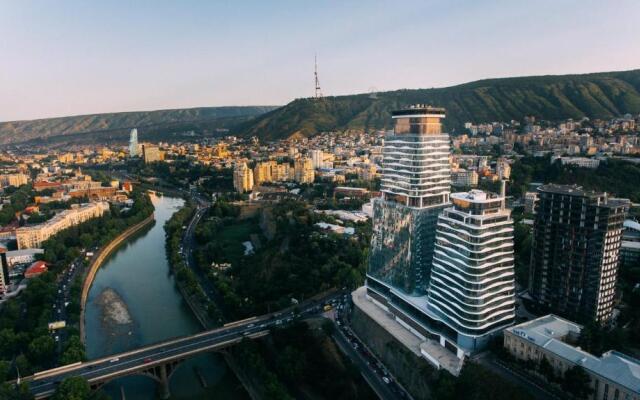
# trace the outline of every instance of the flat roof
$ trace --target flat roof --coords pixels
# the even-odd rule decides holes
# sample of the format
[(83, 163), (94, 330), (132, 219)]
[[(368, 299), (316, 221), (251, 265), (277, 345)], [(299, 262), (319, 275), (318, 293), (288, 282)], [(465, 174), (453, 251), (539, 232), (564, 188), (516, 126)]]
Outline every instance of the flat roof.
[(599, 192), (585, 189), (581, 186), (577, 185), (545, 184), (537, 188), (537, 192), (555, 193), (563, 195), (594, 198), (605, 197), (605, 201), (599, 204), (603, 207), (618, 207), (627, 205), (631, 205), (629, 199), (621, 199), (612, 197), (608, 197), (606, 192)]
[(544, 184), (537, 188), (538, 191), (543, 192), (555, 193), (574, 196), (578, 196), (595, 197), (604, 196), (605, 192), (598, 192), (594, 191), (586, 190), (581, 186), (573, 184), (574, 185), (548, 184)]
[(40, 254), (44, 253), (44, 249), (38, 248), (31, 248), (27, 249), (13, 250), (6, 252), (8, 258), (9, 257), (17, 257), (25, 255), (31, 255)]
[(456, 199), (463, 200), (475, 203), (481, 203), (501, 201), (502, 197), (494, 193), (488, 192), (483, 191), (478, 189), (473, 189), (468, 192), (459, 192), (451, 193), (450, 196), (452, 199)]
[(441, 107), (435, 107), (430, 105), (420, 104), (415, 104), (417, 105), (412, 105), (403, 109), (392, 111), (392, 118), (415, 116), (424, 116), (428, 115), (438, 117), (445, 117), (445, 109)]
[(505, 329), (505, 330), (517, 336), (524, 338), (558, 356), (622, 386), (627, 388), (635, 393), (640, 394), (640, 361), (616, 351), (608, 351), (599, 358), (577, 347), (572, 346), (562, 340), (568, 335), (579, 335), (582, 326), (552, 314)]
[(640, 223), (630, 219), (626, 219), (623, 224), (623, 225), (625, 228), (629, 228), (636, 231), (640, 231)]

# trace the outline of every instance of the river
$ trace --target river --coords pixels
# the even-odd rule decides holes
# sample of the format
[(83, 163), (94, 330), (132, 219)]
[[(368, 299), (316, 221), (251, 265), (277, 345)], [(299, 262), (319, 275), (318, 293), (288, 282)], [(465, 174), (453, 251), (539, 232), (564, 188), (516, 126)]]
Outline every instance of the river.
[[(88, 296), (85, 317), (87, 355), (90, 360), (175, 337), (199, 332), (201, 327), (182, 298), (174, 283), (174, 278), (170, 271), (165, 251), (165, 237), (163, 225), (183, 204), (183, 199), (151, 196), (155, 209), (155, 224), (130, 239), (109, 257), (97, 274)], [(188, 360), (180, 366), (171, 379), (171, 399), (184, 400), (209, 398), (222, 399), (248, 399), (247, 395), (220, 355), (210, 354)], [(115, 380), (104, 386), (105, 392), (114, 399), (120, 399), (123, 389), (127, 400), (148, 400), (157, 398), (155, 382), (144, 376), (133, 376)], [(208, 387), (204, 389), (196, 374), (196, 369), (205, 377)]]

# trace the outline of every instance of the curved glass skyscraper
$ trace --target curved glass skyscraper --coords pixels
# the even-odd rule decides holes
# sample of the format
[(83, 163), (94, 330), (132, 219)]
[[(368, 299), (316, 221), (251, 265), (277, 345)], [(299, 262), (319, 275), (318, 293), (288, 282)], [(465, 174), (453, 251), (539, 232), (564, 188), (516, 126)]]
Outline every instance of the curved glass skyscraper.
[(139, 155), (138, 152), (138, 133), (136, 128), (133, 128), (130, 133), (129, 150), (129, 156), (132, 157), (136, 157)]
[(453, 206), (444, 210), (439, 218), (431, 278), (428, 295), (428, 308), (448, 325), (458, 332), (458, 343), (471, 347), (475, 345), (475, 338), (512, 324), (515, 317), (515, 298), (513, 231), (513, 222), (510, 216), (511, 211), (504, 207), (504, 198), (478, 190), (462, 193), (455, 193), (451, 195)]
[(514, 309), (513, 290), (513, 244), (510, 212), (503, 207), (504, 198), (476, 191), (454, 195), (450, 194), (450, 150), (449, 136), (441, 131), (441, 121), (445, 116), (445, 109), (418, 105), (391, 113), (395, 123), (393, 132), (386, 136), (383, 151), (382, 184), (382, 197), (374, 201), (373, 232), (366, 286), (368, 298), (394, 315), (396, 320), (417, 336), (435, 340), (455, 353), (460, 358), (483, 347), (492, 332), (512, 322)]
[(374, 229), (370, 262), (369, 277), (410, 296), (426, 294), (433, 249), (437, 216), (448, 203), (450, 189), (449, 136), (441, 131), (441, 119), (445, 117), (444, 109), (418, 105), (404, 110), (393, 112), (395, 123), (394, 131), (386, 137), (383, 150), (382, 183), (382, 197), (374, 202)]

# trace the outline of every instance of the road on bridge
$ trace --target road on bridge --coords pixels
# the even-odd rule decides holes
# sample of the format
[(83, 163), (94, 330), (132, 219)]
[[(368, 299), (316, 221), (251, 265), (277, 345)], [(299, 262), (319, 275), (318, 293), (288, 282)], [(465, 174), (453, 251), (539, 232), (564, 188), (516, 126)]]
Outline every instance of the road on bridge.
[(73, 376), (80, 376), (86, 379), (92, 385), (103, 383), (121, 376), (136, 374), (155, 366), (162, 365), (172, 361), (182, 360), (196, 354), (211, 351), (215, 351), (234, 344), (246, 338), (256, 338), (268, 334), (270, 329), (290, 323), (298, 319), (307, 318), (322, 312), (322, 305), (339, 297), (342, 293), (333, 293), (323, 298), (309, 301), (299, 305), (297, 314), (290, 310), (283, 312), (273, 313), (239, 323), (203, 332), (193, 335), (174, 339), (135, 350), (88, 362), (74, 364), (39, 373), (24, 379), (28, 384), (31, 391), (37, 399), (47, 397), (53, 394), (58, 384), (66, 378)]

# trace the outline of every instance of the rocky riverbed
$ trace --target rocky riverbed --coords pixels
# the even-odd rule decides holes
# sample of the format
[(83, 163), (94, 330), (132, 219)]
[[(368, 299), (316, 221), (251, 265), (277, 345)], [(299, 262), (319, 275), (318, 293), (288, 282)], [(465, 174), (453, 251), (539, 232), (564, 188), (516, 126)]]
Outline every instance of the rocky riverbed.
[(105, 288), (100, 294), (97, 300), (98, 305), (102, 308), (102, 323), (108, 326), (115, 325), (127, 325), (133, 322), (127, 306), (125, 302), (117, 292), (111, 288)]

